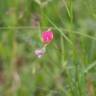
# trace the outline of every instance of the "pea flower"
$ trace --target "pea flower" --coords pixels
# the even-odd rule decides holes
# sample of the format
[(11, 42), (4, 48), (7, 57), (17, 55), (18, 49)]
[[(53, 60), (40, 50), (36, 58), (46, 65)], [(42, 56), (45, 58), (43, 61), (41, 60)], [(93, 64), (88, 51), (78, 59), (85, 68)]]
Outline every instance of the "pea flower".
[(46, 44), (49, 44), (53, 39), (53, 32), (51, 31), (46, 31), (42, 32), (42, 42)]
[(44, 43), (43, 47), (41, 48), (36, 49), (35, 52), (35, 54), (38, 58), (42, 58), (40, 57), (44, 56), (45, 52), (46, 52), (46, 48), (49, 43), (51, 43), (51, 42), (53, 39), (53, 31), (52, 33), (51, 29), (47, 29), (49, 30), (42, 32), (41, 38), (43, 43)]
[(39, 49), (41, 48), (35, 50), (35, 55), (39, 58), (41, 58), (45, 53), (46, 49), (43, 47), (44, 48)]

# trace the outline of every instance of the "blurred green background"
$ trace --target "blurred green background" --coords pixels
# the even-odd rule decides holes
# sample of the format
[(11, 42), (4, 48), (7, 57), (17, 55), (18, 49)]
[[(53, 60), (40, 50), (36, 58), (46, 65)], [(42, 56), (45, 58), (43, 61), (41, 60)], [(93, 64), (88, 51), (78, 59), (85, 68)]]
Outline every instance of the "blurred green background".
[[(0, 0), (0, 96), (96, 96), (96, 0)], [(41, 39), (41, 33), (51, 27), (54, 34), (54, 40), (46, 47), (46, 52), (42, 58), (37, 58), (34, 53), (35, 50), (43, 46)]]

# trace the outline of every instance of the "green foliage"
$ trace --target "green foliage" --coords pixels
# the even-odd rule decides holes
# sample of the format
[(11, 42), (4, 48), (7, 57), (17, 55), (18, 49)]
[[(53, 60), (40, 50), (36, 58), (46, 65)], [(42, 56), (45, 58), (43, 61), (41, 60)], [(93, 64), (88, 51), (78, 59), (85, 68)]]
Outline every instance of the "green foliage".
[[(57, 96), (96, 96), (96, 40), (96, 8), (95, 3), (96, 5), (96, 0), (0, 0), (0, 96)], [(46, 30), (51, 27), (54, 34), (54, 39), (52, 43), (47, 46), (46, 52), (42, 58), (37, 58), (34, 53), (36, 49), (40, 48), (43, 46), (41, 38), (41, 32)]]

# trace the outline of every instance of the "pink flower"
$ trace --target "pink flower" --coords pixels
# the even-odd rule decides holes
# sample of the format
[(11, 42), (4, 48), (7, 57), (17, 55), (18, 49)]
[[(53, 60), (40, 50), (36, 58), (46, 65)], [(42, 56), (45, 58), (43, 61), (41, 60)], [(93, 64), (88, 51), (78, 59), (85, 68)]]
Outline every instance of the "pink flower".
[(42, 38), (41, 36), (42, 40), (43, 44), (44, 43), (43, 47), (35, 50), (35, 52), (34, 52), (37, 57), (39, 58), (43, 57), (46, 51), (46, 48), (49, 43), (53, 40), (53, 31), (52, 33), (51, 28), (50, 28), (46, 31), (42, 32)]
[(46, 44), (51, 42), (53, 39), (53, 32), (51, 31), (44, 31), (46, 32), (42, 32), (42, 39), (43, 43), (47, 43)]

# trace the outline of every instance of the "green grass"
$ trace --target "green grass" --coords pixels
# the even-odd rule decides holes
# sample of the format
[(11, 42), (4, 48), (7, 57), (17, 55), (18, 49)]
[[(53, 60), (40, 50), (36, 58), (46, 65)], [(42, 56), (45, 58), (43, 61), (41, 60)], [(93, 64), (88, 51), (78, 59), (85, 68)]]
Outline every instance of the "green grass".
[[(0, 96), (96, 96), (96, 9), (96, 0), (39, 0), (0, 0)], [(51, 27), (54, 34), (54, 38), (52, 42), (46, 47), (46, 52), (42, 58), (37, 58), (34, 53), (35, 50), (43, 46), (41, 39), (41, 33)]]

